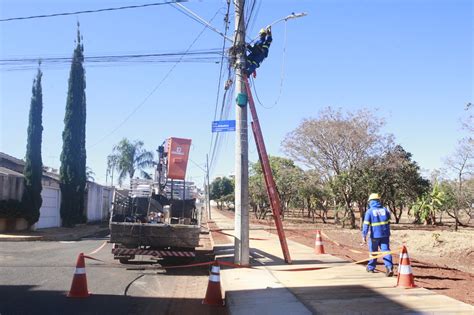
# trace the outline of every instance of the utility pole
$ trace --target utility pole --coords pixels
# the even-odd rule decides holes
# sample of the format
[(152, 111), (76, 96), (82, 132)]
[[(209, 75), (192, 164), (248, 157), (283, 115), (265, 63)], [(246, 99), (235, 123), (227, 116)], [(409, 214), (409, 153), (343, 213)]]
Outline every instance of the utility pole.
[(207, 194), (206, 205), (208, 209), (208, 220), (211, 220), (211, 213), (210, 196), (210, 192), (209, 173), (209, 167), (208, 154), (206, 154), (206, 171), (207, 189)]
[(245, 75), (243, 70), (246, 64), (245, 31), (244, 4), (244, 0), (234, 0), (235, 16), (235, 37), (234, 50), (236, 54), (235, 75), (236, 88), (235, 89), (237, 106), (236, 107), (236, 130), (235, 153), (235, 225), (234, 262), (243, 265), (249, 265), (249, 223), (248, 200), (248, 147), (247, 94), (245, 84)]

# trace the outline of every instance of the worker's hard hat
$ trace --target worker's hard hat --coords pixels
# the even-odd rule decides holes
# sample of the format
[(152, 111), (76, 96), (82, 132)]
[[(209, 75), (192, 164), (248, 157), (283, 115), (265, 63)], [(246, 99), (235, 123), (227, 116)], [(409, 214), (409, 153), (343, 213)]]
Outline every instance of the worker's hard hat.
[(373, 200), (379, 200), (381, 199), (379, 194), (377, 193), (371, 193), (369, 196), (368, 201)]
[(259, 35), (263, 35), (267, 33), (267, 30), (264, 28), (263, 28), (259, 31)]

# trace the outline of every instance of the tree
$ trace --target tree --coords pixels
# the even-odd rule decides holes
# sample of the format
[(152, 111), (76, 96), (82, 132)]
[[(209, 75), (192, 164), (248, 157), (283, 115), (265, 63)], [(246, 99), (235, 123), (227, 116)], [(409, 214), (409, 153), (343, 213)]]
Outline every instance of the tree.
[(39, 219), (42, 202), (41, 192), (42, 190), (42, 179), (43, 169), (41, 152), (42, 142), (42, 114), (43, 106), (41, 81), (42, 77), (42, 73), (40, 68), (38, 68), (37, 75), (33, 82), (31, 104), (30, 102), (29, 122), (27, 134), (27, 146), (24, 171), (24, 190), (22, 198), (22, 207), (24, 210), (24, 216), (30, 226), (37, 222)]
[(455, 153), (446, 160), (446, 164), (451, 171), (455, 173), (456, 178), (457, 182), (457, 190), (456, 194), (457, 204), (452, 214), (448, 211), (447, 213), (455, 219), (455, 229), (457, 232), (458, 226), (460, 224), (459, 217), (459, 208), (463, 207), (468, 206), (464, 200), (469, 199), (469, 195), (466, 195), (463, 185), (466, 179), (466, 176), (472, 175), (474, 172), (474, 139), (464, 138), (459, 143), (456, 149)]
[(308, 213), (307, 214), (308, 218), (312, 217), (313, 223), (315, 220), (316, 210), (320, 210), (319, 215), (318, 215), (325, 224), (327, 221), (327, 216), (331, 200), (334, 200), (330, 190), (330, 188), (321, 180), (322, 176), (313, 170), (309, 170), (304, 172), (300, 185), (297, 187), (298, 192), (298, 196), (301, 200), (303, 205), (303, 210), (306, 205)]
[(257, 219), (263, 219), (270, 210), (270, 202), (269, 202), (261, 167), (259, 162), (255, 163), (251, 163), (250, 167), (249, 186), (249, 203)]
[(107, 156), (107, 161), (106, 180), (106, 184), (107, 182), (108, 177), (110, 174), (111, 180), (111, 186), (115, 185), (114, 184), (114, 171), (118, 162), (118, 156), (113, 154), (111, 154)]
[(62, 136), (63, 140), (63, 146), (61, 156), (60, 178), (61, 198), (61, 217), (64, 226), (71, 227), (78, 223), (85, 222), (84, 209), (84, 197), (86, 181), (86, 149), (85, 145), (86, 127), (86, 99), (85, 90), (86, 86), (85, 77), (85, 71), (83, 66), (84, 56), (83, 54), (84, 50), (78, 24), (76, 47), (74, 51), (69, 77), (67, 100), (64, 122), (65, 126)]
[(95, 177), (94, 179), (95, 173), (91, 168), (87, 166), (86, 169), (86, 180), (91, 182), (95, 182)]
[(394, 216), (396, 223), (399, 223), (401, 217), (404, 209), (429, 189), (429, 181), (423, 178), (420, 173), (420, 169), (416, 162), (411, 159), (412, 155), (406, 151), (399, 145), (388, 147), (383, 155), (368, 158), (366, 161), (360, 164), (355, 173), (355, 199), (359, 207), (361, 221), (363, 219), (365, 210), (367, 207), (367, 197), (372, 192), (376, 192), (380, 193), (384, 202), (390, 209)]
[(352, 206), (354, 200), (355, 188), (354, 173), (358, 166), (370, 156), (374, 156), (383, 153), (385, 146), (391, 141), (391, 135), (384, 136), (380, 133), (380, 129), (384, 122), (367, 110), (361, 110), (354, 113), (345, 113), (328, 107), (319, 113), (318, 117), (306, 119), (293, 131), (286, 136), (282, 144), (286, 153), (296, 161), (300, 162), (321, 174), (330, 186), (339, 205), (343, 207), (344, 211), (343, 226), (348, 219), (351, 227), (355, 227), (355, 217)]
[(118, 144), (114, 146), (112, 154), (108, 156), (108, 163), (109, 167), (114, 168), (118, 171), (119, 175), (118, 181), (121, 186), (124, 179), (128, 176), (130, 180), (134, 178), (136, 172), (139, 171), (142, 177), (149, 178), (149, 176), (144, 170), (152, 166), (153, 166), (153, 158), (154, 160), (153, 152), (147, 150), (143, 148), (145, 142), (136, 140), (133, 142), (124, 137)]
[[(282, 216), (293, 200), (297, 196), (299, 186), (303, 178), (303, 171), (298, 167), (294, 163), (291, 159), (273, 156), (269, 156), (270, 165), (275, 183), (277, 187), (277, 191), (279, 195), (282, 209)], [(251, 175), (249, 179), (249, 190), (250, 202), (253, 208), (258, 212), (256, 217), (264, 217), (270, 205), (264, 182), (263, 173), (260, 162), (258, 162), (251, 165)]]
[(234, 192), (234, 186), (232, 180), (226, 177), (216, 177), (210, 185), (210, 198), (217, 203), (219, 209), (222, 209), (223, 202), (232, 202), (231, 196)]
[(426, 193), (417, 199), (417, 201), (413, 204), (412, 209), (414, 213), (415, 217), (415, 223), (424, 223), (425, 225), (430, 224), (432, 225), (436, 224), (436, 213), (441, 210), (445, 201), (445, 193), (441, 190), (439, 184), (435, 183), (431, 192)]

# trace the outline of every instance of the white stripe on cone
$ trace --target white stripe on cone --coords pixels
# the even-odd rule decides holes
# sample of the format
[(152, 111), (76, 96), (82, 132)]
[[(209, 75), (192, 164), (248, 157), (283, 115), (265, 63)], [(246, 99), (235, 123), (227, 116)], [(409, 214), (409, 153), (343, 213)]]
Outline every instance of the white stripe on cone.
[(316, 240), (315, 245), (323, 245), (323, 242), (319, 241), (317, 241)]
[(401, 260), (402, 259), (405, 258), (409, 258), (408, 254), (406, 253), (404, 253), (400, 255)]
[(211, 271), (213, 273), (219, 273), (220, 271), (220, 270), (219, 266), (212, 266)]
[(211, 274), (209, 278), (209, 281), (214, 282), (220, 282), (220, 277), (219, 275), (215, 275)]
[(412, 269), (410, 265), (401, 265), (399, 269), (399, 274), (412, 274)]
[(75, 270), (75, 274), (84, 274), (86, 273), (85, 268), (76, 268)]

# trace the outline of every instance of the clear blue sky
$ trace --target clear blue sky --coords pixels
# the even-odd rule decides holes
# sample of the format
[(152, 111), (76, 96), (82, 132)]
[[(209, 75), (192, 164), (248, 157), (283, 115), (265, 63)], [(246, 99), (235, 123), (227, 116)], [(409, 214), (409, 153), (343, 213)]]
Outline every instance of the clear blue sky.
[[(388, 121), (383, 131), (393, 133), (400, 144), (411, 153), (423, 169), (442, 168), (444, 157), (450, 154), (463, 134), (460, 123), (466, 102), (472, 102), (473, 82), (473, 5), (471, 0), (368, 0), (282, 1), (259, 0), (260, 6), (255, 22), (249, 31), (253, 36), (259, 28), (292, 12), (308, 12), (308, 16), (288, 23), (288, 37), (283, 91), (279, 104), (269, 109), (257, 106), (269, 154), (282, 155), (281, 142), (286, 134), (296, 128), (303, 118), (316, 116), (319, 109), (329, 105), (348, 110), (369, 108)], [(75, 46), (76, 22), (80, 21), (86, 55), (159, 52), (185, 50), (203, 27), (169, 6), (20, 21), (0, 22), (0, 58), (70, 56)], [(98, 182), (105, 182), (106, 157), (121, 138), (142, 139), (148, 149), (153, 150), (166, 138), (171, 136), (193, 138), (191, 158), (203, 166), (210, 142), (210, 129), (214, 111), (219, 66), (215, 64), (196, 64), (182, 63), (144, 105), (116, 132), (88, 150), (88, 165), (95, 171)], [(87, 146), (94, 144), (103, 136), (115, 128), (149, 93), (169, 70), (172, 63), (113, 67), (93, 67), (86, 64), (87, 96)], [(26, 150), (26, 133), (32, 83), (36, 70), (6, 71), (0, 65), (0, 151), (23, 158)], [(45, 165), (59, 167), (69, 66), (43, 69), (43, 160)], [(39, 1), (1, 0), (0, 5), (0, 18), (93, 9), (153, 2), (149, 1)], [(283, 22), (273, 28), (274, 38), (269, 57), (258, 71), (257, 84), (259, 97), (265, 106), (271, 107), (278, 95), (283, 53)], [(232, 174), (234, 166), (234, 133), (227, 135), (212, 176)], [(192, 1), (185, 5), (209, 20), (226, 1)], [(207, 30), (192, 49), (219, 48), (222, 44), (220, 36)], [(203, 172), (191, 162), (188, 169), (188, 178), (202, 184)], [(249, 145), (251, 162), (258, 160), (252, 138)], [(212, 23), (222, 30), (224, 17), (220, 13)]]

